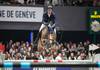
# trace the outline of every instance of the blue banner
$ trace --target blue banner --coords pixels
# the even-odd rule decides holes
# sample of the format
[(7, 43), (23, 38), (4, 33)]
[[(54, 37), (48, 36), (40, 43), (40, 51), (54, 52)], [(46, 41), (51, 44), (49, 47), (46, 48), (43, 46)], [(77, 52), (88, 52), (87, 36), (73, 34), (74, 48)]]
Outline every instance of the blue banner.
[(13, 70), (71, 70), (71, 68), (69, 67), (36, 67), (32, 68), (13, 68)]

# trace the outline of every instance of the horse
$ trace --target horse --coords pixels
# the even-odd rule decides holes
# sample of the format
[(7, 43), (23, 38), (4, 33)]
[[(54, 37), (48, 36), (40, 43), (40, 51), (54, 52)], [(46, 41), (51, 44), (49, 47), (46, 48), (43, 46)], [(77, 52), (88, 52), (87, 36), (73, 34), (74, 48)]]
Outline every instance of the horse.
[(48, 26), (46, 26), (40, 31), (40, 35), (38, 41), (38, 51), (42, 51), (45, 50), (46, 47), (45, 46), (47, 41), (51, 40), (56, 41), (56, 34), (53, 30), (52, 33), (50, 32)]

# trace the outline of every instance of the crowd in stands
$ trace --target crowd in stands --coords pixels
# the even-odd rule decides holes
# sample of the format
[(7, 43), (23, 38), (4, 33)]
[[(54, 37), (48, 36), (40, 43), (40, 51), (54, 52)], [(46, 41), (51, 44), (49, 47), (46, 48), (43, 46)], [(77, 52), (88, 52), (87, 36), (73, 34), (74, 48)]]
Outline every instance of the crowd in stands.
[(36, 5), (37, 4), (46, 5), (50, 4), (54, 6), (100, 6), (100, 0), (0, 0), (0, 4), (4, 4), (13, 5)]
[[(11, 39), (7, 45), (5, 45), (5, 50), (4, 52), (6, 61), (7, 60), (47, 60), (45, 59), (52, 60), (85, 60), (89, 59), (89, 48), (88, 50), (90, 42), (88, 41), (76, 43), (69, 42), (61, 43), (57, 46), (57, 50), (56, 51), (53, 49), (45, 49), (45, 50), (41, 52), (37, 50), (33, 43), (26, 42), (20, 41), (22, 42), (13, 42)], [(100, 44), (97, 45), (100, 46)], [(53, 51), (52, 52), (52, 53), (49, 52)]]

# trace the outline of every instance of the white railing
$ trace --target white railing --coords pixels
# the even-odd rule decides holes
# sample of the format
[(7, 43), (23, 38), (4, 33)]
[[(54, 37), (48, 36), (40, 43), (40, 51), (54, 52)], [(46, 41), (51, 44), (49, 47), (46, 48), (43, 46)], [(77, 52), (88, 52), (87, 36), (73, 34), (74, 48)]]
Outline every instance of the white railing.
[(27, 63), (38, 64), (47, 64), (45, 63), (54, 64), (91, 64), (92, 62), (92, 60), (4, 60), (4, 62), (8, 62), (17, 63), (25, 63), (29, 62)]

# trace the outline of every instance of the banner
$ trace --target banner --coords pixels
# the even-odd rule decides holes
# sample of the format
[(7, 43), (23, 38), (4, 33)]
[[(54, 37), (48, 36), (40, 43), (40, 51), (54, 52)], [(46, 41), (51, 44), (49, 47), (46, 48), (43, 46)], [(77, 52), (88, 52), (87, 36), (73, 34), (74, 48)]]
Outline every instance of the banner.
[(0, 21), (8, 21), (12, 22), (10, 21), (17, 22), (42, 22), (43, 10), (44, 12), (43, 7), (30, 7), (16, 6), (0, 6)]
[(96, 33), (94, 34), (100, 34), (100, 9), (98, 8), (90, 8), (88, 14), (89, 14), (88, 18), (89, 16), (88, 25), (89, 33), (92, 34)]
[(93, 70), (91, 67), (91, 69), (87, 67), (86, 68), (82, 67), (36, 67), (32, 68), (7, 68), (3, 70)]
[(35, 67), (31, 68), (15, 68), (12, 70), (71, 70), (71, 68), (69, 67)]
[(71, 70), (71, 68), (69, 67), (40, 67), (28, 68), (18, 68), (14, 67), (16, 68), (6, 68), (3, 70)]

